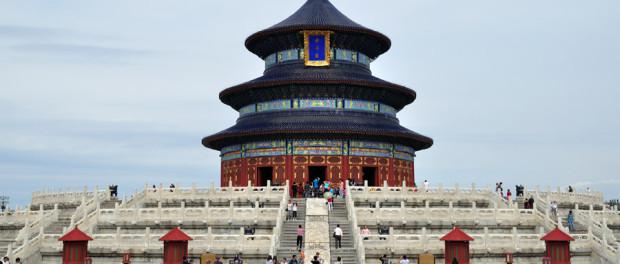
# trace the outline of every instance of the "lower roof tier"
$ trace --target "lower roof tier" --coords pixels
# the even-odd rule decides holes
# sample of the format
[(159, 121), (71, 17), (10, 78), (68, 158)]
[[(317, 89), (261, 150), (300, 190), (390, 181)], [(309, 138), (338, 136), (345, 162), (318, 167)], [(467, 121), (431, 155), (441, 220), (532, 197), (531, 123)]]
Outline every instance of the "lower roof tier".
[(417, 151), (426, 149), (432, 146), (433, 142), (431, 138), (419, 134), (401, 126), (396, 118), (387, 117), (383, 114), (360, 112), (351, 112), (335, 110), (300, 110), (296, 111), (283, 111), (263, 113), (259, 113), (239, 118), (236, 125), (218, 133), (204, 138), (201, 143), (208, 148), (219, 150), (227, 146), (241, 144), (248, 142), (264, 140), (306, 138), (329, 139), (341, 138), (346, 139), (356, 139), (373, 140), (394, 143), (412, 147)]

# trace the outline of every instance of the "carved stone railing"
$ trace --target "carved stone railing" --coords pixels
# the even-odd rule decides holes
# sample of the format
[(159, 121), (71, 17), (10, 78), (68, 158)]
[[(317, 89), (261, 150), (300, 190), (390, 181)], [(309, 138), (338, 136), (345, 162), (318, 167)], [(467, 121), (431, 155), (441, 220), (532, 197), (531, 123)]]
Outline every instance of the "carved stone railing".
[(54, 222), (58, 220), (59, 212), (57, 204), (53, 207), (55, 208), (51, 210), (43, 210), (43, 205), (41, 205), (39, 211), (29, 211), (36, 214), (25, 214), (31, 216), (26, 219), (23, 228), (19, 230), (15, 238), (15, 242), (11, 243), (8, 248), (6, 254), (8, 256), (14, 256), (17, 252), (13, 251), (21, 246), (29, 244), (32, 237), (36, 237), (44, 229)]
[[(353, 244), (357, 254), (357, 263), (365, 264), (365, 255), (366, 255), (364, 246), (362, 238), (360, 234), (360, 230), (357, 218), (357, 215), (355, 207), (355, 203), (353, 201), (352, 196), (348, 191), (345, 197), (348, 218), (350, 222), (351, 226), (352, 233), (353, 239)], [(346, 186), (350, 186), (348, 180), (346, 182)]]
[[(206, 233), (197, 234), (187, 233), (193, 240), (189, 241), (189, 254), (200, 254), (208, 251), (213, 252), (214, 250), (221, 251), (252, 253), (263, 253), (268, 251), (272, 235), (244, 235), (242, 228), (239, 234), (229, 234), (225, 235), (213, 234), (210, 227)], [(94, 234), (90, 236), (95, 240), (89, 242), (89, 250), (105, 249), (120, 252), (130, 251), (134, 254), (141, 254), (151, 250), (163, 250), (163, 242), (158, 240), (165, 234), (152, 232), (147, 227), (144, 233), (138, 234)], [(39, 244), (46, 251), (54, 251), (58, 252), (62, 251), (62, 242), (58, 242), (59, 235), (46, 235)]]
[(102, 195), (109, 195), (109, 191), (105, 190), (100, 190), (88, 191), (86, 187), (81, 191), (58, 190), (50, 191), (48, 190), (44, 191), (34, 192), (32, 195), (32, 204), (37, 205), (42, 204), (47, 205), (60, 204), (58, 205), (67, 204), (77, 204), (81, 203), (83, 199), (89, 199), (95, 196), (95, 193)]
[(444, 221), (455, 224), (459, 221), (470, 221), (476, 224), (501, 225), (512, 225), (527, 224), (536, 225), (540, 222), (533, 209), (520, 209), (516, 208), (508, 209), (486, 208), (476, 208), (473, 202), (471, 208), (455, 208), (451, 206), (447, 208), (443, 207), (430, 207), (428, 201), (425, 207), (421, 208), (406, 208), (403, 201), (400, 208), (356, 208), (357, 219), (362, 219), (361, 225), (389, 224), (388, 223), (403, 225), (413, 222), (424, 222), (429, 224)]
[(389, 186), (384, 182), (384, 186), (378, 187), (368, 187), (366, 181), (364, 186), (353, 186), (349, 187), (349, 192), (353, 197), (354, 201), (372, 201), (405, 200), (412, 199), (423, 200), (427, 200), (431, 199), (436, 200), (452, 201), (465, 200), (488, 200), (494, 193), (488, 188), (477, 188), (474, 184), (469, 188), (461, 188), (457, 185), (452, 188), (445, 188), (440, 185), (436, 188), (429, 188), (428, 190), (420, 189), (412, 187), (400, 186), (395, 187)]
[(549, 201), (549, 202), (554, 201), (561, 203), (580, 204), (584, 204), (588, 205), (590, 204), (604, 206), (603, 192), (567, 192), (561, 191), (561, 188), (559, 186), (554, 192), (549, 188), (545, 191), (541, 191), (539, 187), (535, 187), (535, 189), (525, 191), (525, 196), (529, 197), (533, 195), (537, 195), (543, 197)]
[[(282, 198), (278, 209), (276, 221), (276, 225), (273, 229), (272, 239), (271, 240), (269, 254), (274, 256), (280, 246), (280, 239), (282, 231), (286, 217), (286, 210), (290, 197), (288, 189), (289, 183), (287, 179), (282, 195)], [(268, 186), (270, 185), (270, 181), (268, 181)]]
[[(369, 235), (367, 240), (363, 241), (367, 252), (371, 251), (375, 253), (380, 252), (407, 253), (418, 253), (429, 252), (437, 254), (443, 254), (445, 244), (440, 239), (444, 234), (411, 234)], [(543, 234), (519, 234), (515, 226), (512, 233), (506, 234), (492, 234), (488, 232), (488, 228), (484, 228), (484, 233), (480, 234), (468, 234), (475, 240), (470, 242), (470, 249), (473, 254), (480, 253), (486, 254), (489, 253), (522, 252), (526, 251), (530, 252), (535, 251), (544, 252), (545, 248), (544, 242), (540, 240)], [(571, 251), (587, 251), (591, 250), (591, 244), (588, 235), (577, 235), (574, 242), (571, 243)]]

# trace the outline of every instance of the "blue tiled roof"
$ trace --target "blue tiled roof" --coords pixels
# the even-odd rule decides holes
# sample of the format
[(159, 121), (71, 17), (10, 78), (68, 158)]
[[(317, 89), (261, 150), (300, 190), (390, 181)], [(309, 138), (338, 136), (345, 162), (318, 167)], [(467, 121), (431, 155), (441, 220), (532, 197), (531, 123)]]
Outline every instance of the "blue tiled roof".
[(254, 137), (261, 138), (273, 137), (277, 138), (298, 137), (302, 135), (312, 138), (325, 137), (365, 138), (393, 142), (412, 147), (417, 150), (422, 150), (430, 147), (433, 143), (432, 139), (419, 134), (401, 126), (396, 118), (390, 118), (380, 114), (361, 112), (349, 112), (329, 110), (301, 110), (296, 111), (284, 111), (255, 114), (239, 118), (235, 126), (203, 139), (203, 145), (210, 148), (219, 149), (226, 145), (241, 143)]

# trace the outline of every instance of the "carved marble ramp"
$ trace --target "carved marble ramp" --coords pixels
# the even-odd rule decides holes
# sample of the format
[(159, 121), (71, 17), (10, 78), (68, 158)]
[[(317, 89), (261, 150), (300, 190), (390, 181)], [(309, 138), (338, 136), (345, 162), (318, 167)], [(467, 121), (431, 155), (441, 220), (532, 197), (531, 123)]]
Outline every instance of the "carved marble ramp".
[(324, 260), (323, 264), (330, 264), (331, 257), (330, 252), (330, 231), (327, 207), (325, 203), (325, 199), (318, 198), (316, 199), (306, 199), (306, 217), (305, 224), (306, 228), (305, 231), (306, 235), (305, 248), (305, 256), (304, 263), (309, 263), (318, 251)]

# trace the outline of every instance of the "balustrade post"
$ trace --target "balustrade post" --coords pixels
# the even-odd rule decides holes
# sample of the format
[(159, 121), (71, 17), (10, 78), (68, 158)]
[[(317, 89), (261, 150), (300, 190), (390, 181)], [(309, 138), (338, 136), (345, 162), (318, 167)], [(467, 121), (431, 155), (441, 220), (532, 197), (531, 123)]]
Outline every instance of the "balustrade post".
[(38, 217), (39, 221), (42, 221), (44, 214), (43, 216), (44, 212), (44, 208), (43, 204), (40, 204), (39, 206), (39, 210)]
[(181, 209), (180, 207), (181, 213), (181, 221), (184, 221), (186, 212), (185, 203), (185, 201), (181, 201)]
[(593, 237), (592, 226), (590, 225), (588, 225), (587, 229), (588, 241), (591, 241), (589, 242), (593, 241)]
[(449, 213), (449, 217), (450, 215), (449, 219), (452, 224), (454, 224), (455, 223), (454, 218), (454, 214), (453, 201), (449, 201), (449, 208), (448, 206)]
[(146, 227), (145, 230), (145, 250), (149, 248), (150, 244), (150, 227)]
[(250, 180), (248, 180), (248, 184), (247, 185), (249, 189), (252, 187), (252, 181)]
[(114, 221), (117, 221), (118, 219), (118, 215), (119, 203), (117, 202), (115, 202), (114, 206), (113, 217)]
[(387, 180), (384, 180), (383, 182), (383, 186), (384, 188), (388, 188), (388, 184)]
[(484, 245), (485, 250), (489, 249), (488, 248), (487, 243), (489, 235), (488, 227), (484, 227), (483, 243)]
[(233, 219), (234, 207), (234, 201), (231, 200), (229, 203), (229, 219)]
[(512, 226), (514, 227), (512, 228), (513, 244), (513, 248), (514, 248), (516, 252), (518, 248), (518, 241), (519, 237), (518, 236), (517, 227)]
[(269, 180), (267, 181), (267, 185), (266, 189), (267, 188), (266, 192), (268, 196), (268, 198), (271, 193), (271, 180)]
[(366, 180), (364, 180), (364, 188), (368, 188), (368, 181)]
[(473, 183), (471, 185), (471, 193), (474, 194), (476, 193), (476, 185), (477, 184)]
[(121, 240), (121, 227), (119, 226), (117, 226), (115, 236), (115, 245), (120, 248), (120, 245), (119, 247)]
[(454, 194), (457, 195), (460, 193), (460, 188), (458, 183), (455, 183), (455, 187)]
[(439, 194), (443, 194), (444, 190), (443, 188), (443, 184), (441, 183), (439, 184), (438, 185), (438, 192)]
[(422, 227), (422, 241), (423, 249), (424, 251), (428, 250), (428, 240), (427, 231), (426, 227)]
[(207, 228), (207, 244), (211, 245), (213, 242), (213, 237), (212, 228), (213, 227), (209, 226)]
[(430, 212), (430, 201), (426, 200), (425, 202), (424, 215), (427, 217), (425, 217), (428, 223), (429, 222), (430, 222), (431, 217)]
[[(400, 204), (400, 212), (399, 210), (400, 217), (402, 221), (405, 221), (406, 212), (405, 205), (405, 201), (401, 201)], [(405, 224), (405, 222), (402, 223)]]
[(45, 233), (44, 230), (44, 228), (45, 227), (41, 226), (39, 228), (39, 236), (42, 241), (43, 241)]
[(29, 239), (30, 231), (30, 223), (29, 218), (26, 218), (24, 229), (25, 233), (24, 235), (23, 242), (24, 245), (28, 243)]

